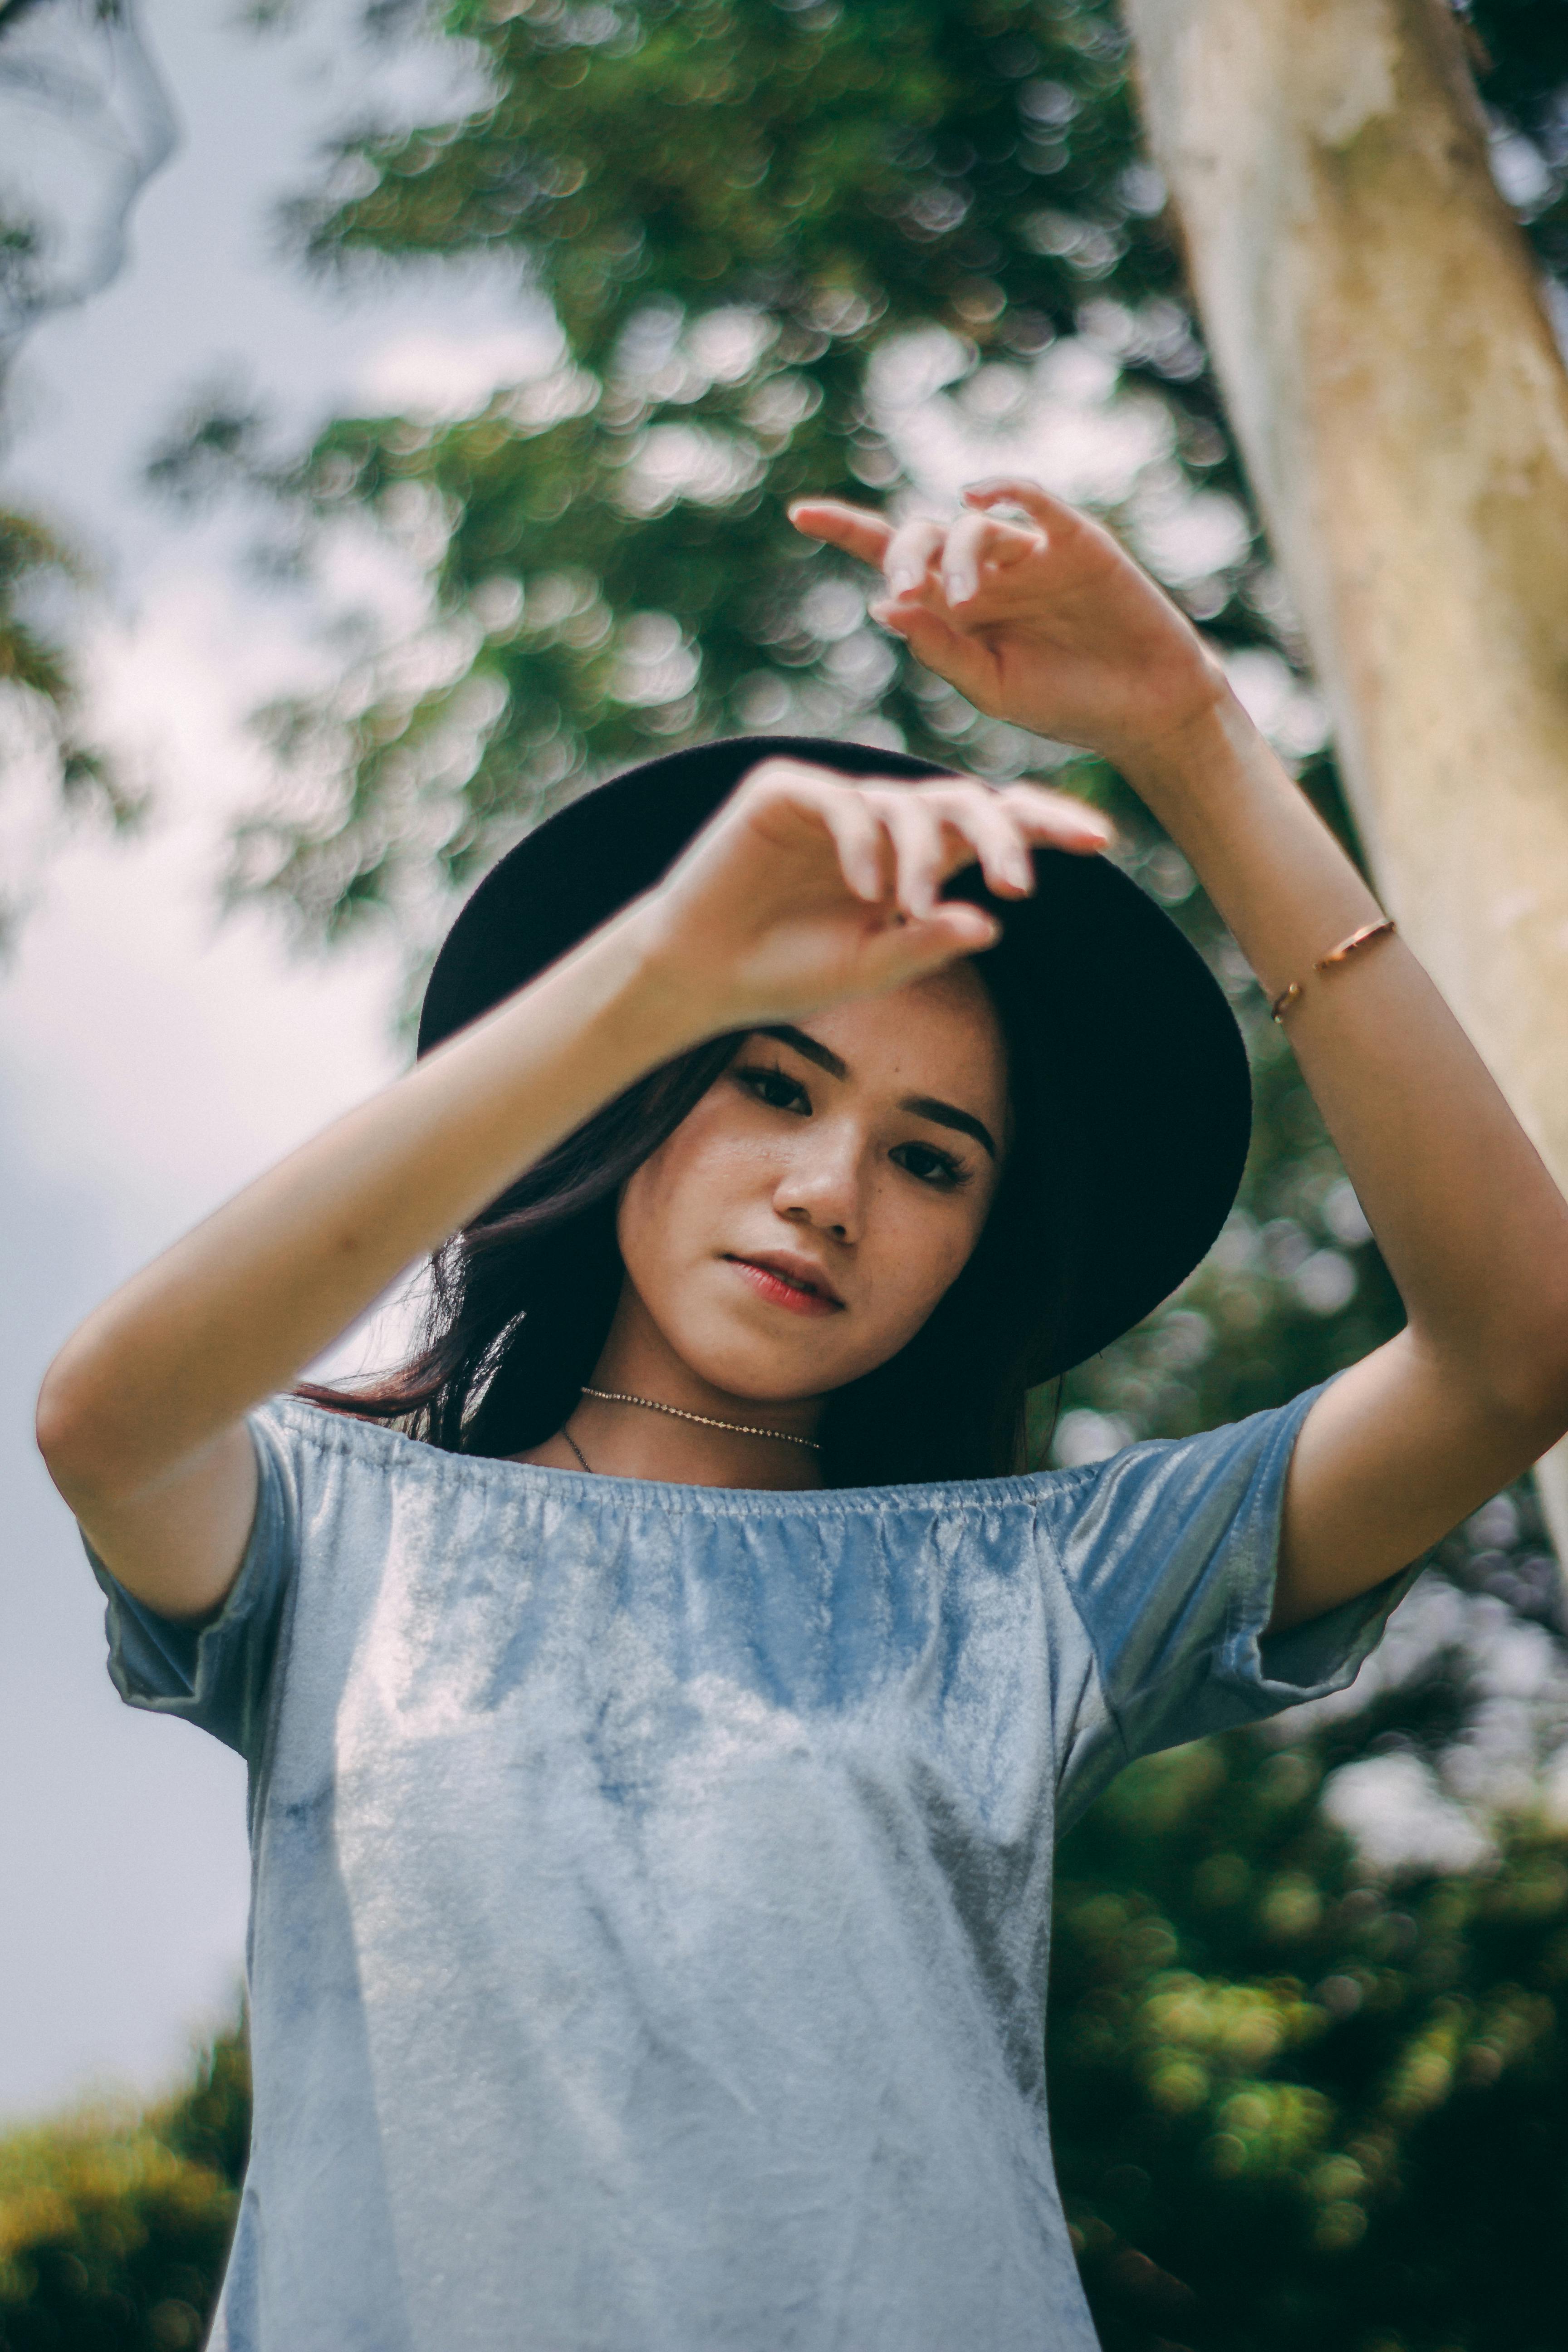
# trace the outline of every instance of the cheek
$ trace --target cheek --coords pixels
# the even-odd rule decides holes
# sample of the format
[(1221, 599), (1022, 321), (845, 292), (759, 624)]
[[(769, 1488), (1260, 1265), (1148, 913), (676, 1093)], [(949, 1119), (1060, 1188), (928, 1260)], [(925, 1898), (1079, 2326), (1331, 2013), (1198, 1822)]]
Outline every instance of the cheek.
[(897, 1331), (900, 1345), (923, 1323), (968, 1263), (984, 1225), (990, 1194), (976, 1200), (911, 1196), (905, 1187), (890, 1188), (881, 1213), (870, 1219), (861, 1255), (871, 1306), (879, 1322)]
[(636, 1170), (624, 1187), (617, 1212), (616, 1231), (623, 1263), (634, 1284), (646, 1298), (666, 1283), (682, 1254), (684, 1212), (689, 1212), (690, 1187), (678, 1181), (662, 1162), (662, 1152)]
[(617, 1216), (617, 1234), (627, 1272), (645, 1298), (708, 1250), (726, 1210), (756, 1188), (755, 1157), (700, 1106), (658, 1150), (635, 1171), (623, 1189)]

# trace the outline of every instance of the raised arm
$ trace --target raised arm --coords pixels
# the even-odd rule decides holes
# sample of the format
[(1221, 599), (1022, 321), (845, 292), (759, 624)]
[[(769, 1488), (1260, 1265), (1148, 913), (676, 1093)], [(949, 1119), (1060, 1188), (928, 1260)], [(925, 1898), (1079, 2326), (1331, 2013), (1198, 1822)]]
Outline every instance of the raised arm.
[(243, 1415), (291, 1381), (408, 1266), (442, 1243), (575, 1128), (637, 1078), (698, 1043), (907, 982), (992, 941), (994, 919), (969, 905), (933, 903), (942, 878), (979, 856), (996, 891), (1015, 897), (1026, 883), (1031, 842), (1089, 852), (1104, 845), (1104, 824), (1061, 795), (1037, 793), (1004, 811), (980, 786), (850, 786), (815, 768), (773, 759), (754, 771), (662, 883), (522, 992), (261, 1178), (113, 1296), (70, 1339), (47, 1375), (38, 1407), (38, 1439), (55, 1479), (106, 1565), (138, 1598), (172, 1618), (200, 1619), (218, 1606), (239, 1568), (256, 1503), (256, 1471)]
[(1105, 530), (1024, 480), (978, 486), (962, 520), (892, 530), (878, 516), (830, 501), (801, 503), (796, 526), (881, 568), (889, 593), (875, 614), (981, 709), (1040, 733), (1099, 751), (1120, 770), (1184, 851), (1271, 998), (1302, 983), (1285, 1016), (1289, 1037), (1403, 1297), (1408, 1328), (1345, 1374), (1316, 1402), (1300, 1433), (1288, 1489), (1276, 1624), (1303, 1621), (1396, 1571), (1537, 1457), (1568, 1427), (1568, 1208), (1463, 1032), (1398, 937), (1382, 937), (1323, 973), (1317, 962), (1383, 910), (1239, 706), (1194, 630)]

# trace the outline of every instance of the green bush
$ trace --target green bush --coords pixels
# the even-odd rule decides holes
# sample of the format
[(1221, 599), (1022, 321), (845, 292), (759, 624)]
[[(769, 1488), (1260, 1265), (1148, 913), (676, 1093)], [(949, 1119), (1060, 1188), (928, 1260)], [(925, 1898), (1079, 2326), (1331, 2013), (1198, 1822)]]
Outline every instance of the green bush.
[(1126, 1771), (1061, 1848), (1049, 2045), (1052, 2123), (1064, 2197), (1106, 2352), (1557, 2352), (1564, 2341), (1561, 2272), (1568, 2210), (1568, 1836), (1521, 1822), (1506, 1827), (1495, 1866), (1380, 1886), (1358, 1879), (1348, 1843), (1326, 1823), (1319, 1802), (1324, 1755), (1243, 1735), (1150, 1759)]
[(0, 2345), (7, 2352), (184, 2352), (204, 2338), (235, 2219), (248, 2135), (249, 2083), (243, 2041), (237, 2029), (214, 2042), (178, 2095), (128, 2121), (82, 2115), (0, 2138)]

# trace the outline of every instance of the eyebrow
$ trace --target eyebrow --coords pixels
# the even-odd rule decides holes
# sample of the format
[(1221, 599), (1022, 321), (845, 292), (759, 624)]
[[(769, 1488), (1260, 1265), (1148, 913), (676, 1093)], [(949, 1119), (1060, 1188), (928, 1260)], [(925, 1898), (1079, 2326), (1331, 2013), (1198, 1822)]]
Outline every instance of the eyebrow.
[(902, 1109), (950, 1129), (968, 1135), (979, 1143), (994, 1161), (999, 1158), (994, 1142), (984, 1124), (970, 1114), (940, 1099), (924, 1097), (905, 1097), (900, 1106)]
[[(968, 1112), (938, 1098), (923, 1096), (903, 1097), (900, 1108), (968, 1136), (980, 1144), (994, 1162), (999, 1157), (994, 1140), (984, 1123)], [(844, 1081), (849, 1075), (847, 1063), (828, 1047), (792, 1024), (765, 1025), (759, 1033), (785, 1044), (834, 1078)]]

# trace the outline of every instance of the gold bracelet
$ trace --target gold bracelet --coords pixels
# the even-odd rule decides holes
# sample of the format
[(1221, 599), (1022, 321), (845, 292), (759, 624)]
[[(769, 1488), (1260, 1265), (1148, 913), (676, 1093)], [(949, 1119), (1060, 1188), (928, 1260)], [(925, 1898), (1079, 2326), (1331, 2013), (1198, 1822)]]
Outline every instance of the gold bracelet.
[[(1345, 961), (1353, 952), (1378, 939), (1394, 933), (1396, 927), (1393, 918), (1384, 918), (1361, 927), (1315, 963), (1314, 970), (1321, 973)], [(1275, 1023), (1282, 1023), (1284, 1014), (1305, 992), (1301, 982), (1292, 982), (1273, 1002), (1270, 1008)]]

